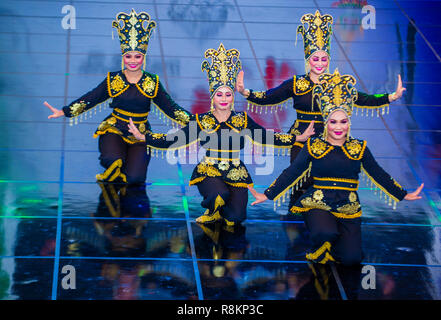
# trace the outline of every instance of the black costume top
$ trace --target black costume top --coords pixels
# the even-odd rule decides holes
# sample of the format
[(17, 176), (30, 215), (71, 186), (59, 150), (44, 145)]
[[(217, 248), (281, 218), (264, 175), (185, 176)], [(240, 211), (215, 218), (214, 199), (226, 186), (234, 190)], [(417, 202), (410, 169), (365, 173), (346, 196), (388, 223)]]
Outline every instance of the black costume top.
[(187, 126), (172, 134), (167, 134), (153, 133), (149, 131), (145, 134), (147, 145), (154, 150), (173, 151), (184, 148), (199, 141), (202, 147), (207, 150), (205, 157), (195, 168), (190, 181), (190, 185), (197, 184), (207, 177), (221, 177), (225, 183), (237, 187), (246, 187), (252, 184), (252, 179), (244, 164), (240, 159), (240, 150), (245, 148), (245, 138), (250, 139), (253, 144), (259, 145), (265, 147), (275, 147), (283, 150), (283, 154), (288, 154), (287, 150), (291, 148), (295, 141), (295, 136), (290, 134), (276, 133), (274, 134), (262, 127), (251, 119), (246, 112), (232, 112), (228, 119), (224, 122), (219, 123), (211, 111), (203, 114), (197, 114), (191, 117), (191, 121)]
[[(311, 121), (314, 120), (315, 137), (317, 137), (322, 134), (324, 126), (322, 116), (318, 105), (316, 101), (313, 102), (312, 92), (315, 85), (313, 81), (310, 79), (309, 74), (304, 75), (296, 75), (292, 78), (285, 81), (277, 87), (266, 91), (254, 91), (250, 89), (250, 94), (247, 99), (249, 102), (248, 108), (255, 109), (255, 105), (259, 106), (261, 113), (264, 106), (266, 113), (270, 108), (270, 112), (276, 111), (283, 106), (281, 105), (292, 97), (293, 100), (293, 106), (297, 113), (297, 118), (291, 127), (289, 132), (296, 135), (303, 133)], [(363, 110), (368, 109), (373, 111), (376, 109), (378, 115), (381, 107), (383, 113), (389, 105), (388, 94), (381, 94), (369, 95), (358, 91), (358, 96), (354, 106)]]
[(129, 83), (122, 71), (109, 72), (105, 80), (94, 89), (84, 95), (67, 106), (63, 107), (64, 114), (70, 118), (81, 119), (86, 118), (91, 115), (92, 108), (97, 107), (101, 108), (103, 104), (111, 100), (109, 105), (113, 110), (112, 114), (105, 118), (95, 132), (94, 137), (110, 132), (118, 134), (127, 142), (132, 144), (138, 142), (128, 131), (128, 126), (129, 118), (131, 118), (141, 133), (145, 133), (151, 127), (147, 120), (148, 115), (151, 110), (151, 102), (165, 115), (167, 120), (171, 120), (181, 125), (185, 125), (189, 122), (191, 114), (175, 103), (165, 90), (160, 81), (158, 76), (144, 71), (142, 76), (137, 83)]
[(322, 138), (313, 137), (308, 140), (294, 161), (265, 191), (265, 195), (270, 199), (276, 201), (284, 200), (286, 192), (298, 187), (302, 180), (309, 175), (313, 177), (314, 183), (296, 202), (290, 210), (294, 213), (303, 213), (313, 209), (320, 209), (329, 211), (338, 218), (353, 218), (361, 216), (361, 208), (357, 192), (359, 181), (359, 174), (362, 170), (373, 182), (379, 188), (385, 193), (389, 200), (389, 204), (401, 201), (407, 193), (393, 178), (378, 165), (370, 151), (366, 146), (366, 141), (351, 138), (340, 147), (332, 145)]

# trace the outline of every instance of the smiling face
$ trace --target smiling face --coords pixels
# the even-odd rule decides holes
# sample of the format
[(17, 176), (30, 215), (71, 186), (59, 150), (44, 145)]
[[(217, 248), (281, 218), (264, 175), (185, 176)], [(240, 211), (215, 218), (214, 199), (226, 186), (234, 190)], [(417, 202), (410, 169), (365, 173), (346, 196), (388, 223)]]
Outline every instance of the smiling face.
[(311, 55), (311, 56), (308, 61), (310, 70), (313, 74), (319, 75), (323, 74), (327, 69), (329, 64), (329, 57), (327, 53), (323, 51), (318, 51)]
[(213, 104), (216, 109), (220, 111), (227, 110), (231, 110), (231, 108), (233, 104), (234, 98), (234, 93), (229, 87), (223, 86), (217, 90), (213, 96)]
[(141, 69), (144, 61), (144, 55), (138, 52), (127, 52), (123, 57), (123, 61), (126, 69), (130, 71), (137, 71)]
[(327, 123), (327, 127), (328, 139), (336, 142), (340, 142), (345, 140), (349, 130), (350, 122), (348, 117), (346, 113), (341, 110), (337, 110), (330, 115)]

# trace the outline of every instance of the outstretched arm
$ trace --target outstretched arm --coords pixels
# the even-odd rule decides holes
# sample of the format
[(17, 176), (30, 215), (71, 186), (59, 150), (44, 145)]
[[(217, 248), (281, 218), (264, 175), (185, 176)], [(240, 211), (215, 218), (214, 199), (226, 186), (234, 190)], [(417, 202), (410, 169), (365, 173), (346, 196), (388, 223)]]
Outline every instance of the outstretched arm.
[(148, 130), (145, 135), (141, 134), (136, 126), (130, 117), (128, 127), (128, 131), (133, 134), (135, 138), (141, 141), (145, 141), (148, 146), (155, 149), (166, 150), (166, 149), (173, 150), (180, 149), (185, 147), (197, 141), (198, 139), (198, 128), (195, 121), (191, 121), (188, 125), (181, 129), (175, 132), (170, 134), (154, 133)]
[(158, 88), (158, 92), (155, 98), (152, 100), (159, 110), (165, 114), (167, 118), (183, 126), (188, 124), (192, 115), (192, 114), (177, 104), (166, 91), (162, 85), (159, 81)]
[(270, 89), (266, 91), (254, 91), (250, 89), (245, 89), (243, 78), (244, 76), (244, 72), (240, 71), (237, 77), (236, 84), (236, 90), (244, 96), (249, 101), (259, 105), (272, 105), (279, 104), (285, 101), (293, 96), (293, 80), (292, 78), (284, 82), (279, 86), (275, 88)]

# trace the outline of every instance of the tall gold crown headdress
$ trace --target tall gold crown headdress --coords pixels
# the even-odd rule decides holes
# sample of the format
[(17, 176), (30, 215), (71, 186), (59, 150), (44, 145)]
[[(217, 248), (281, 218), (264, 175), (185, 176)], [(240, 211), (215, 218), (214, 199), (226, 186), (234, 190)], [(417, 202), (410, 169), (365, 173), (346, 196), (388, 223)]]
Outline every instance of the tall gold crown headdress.
[(153, 30), (156, 26), (156, 22), (151, 19), (149, 14), (145, 12), (140, 12), (138, 15), (133, 8), (130, 14), (122, 12), (118, 13), (115, 20), (112, 22), (112, 26), (117, 29), (119, 37), (122, 55), (130, 51), (134, 51), (139, 52), (145, 55), (147, 51), (149, 39)]
[(212, 58), (211, 66), (207, 60), (203, 61), (201, 68), (202, 71), (206, 71), (209, 83), (210, 96), (212, 97), (218, 88), (222, 86), (228, 86), (234, 93), (235, 89), (237, 75), (241, 67), (241, 62), (239, 59), (240, 52), (236, 49), (232, 49), (226, 50), (222, 43), (221, 43), (218, 49), (209, 49), (205, 51), (205, 58)]
[(341, 75), (336, 68), (333, 74), (325, 73), (319, 76), (319, 83), (313, 88), (313, 99), (317, 99), (325, 124), (328, 120), (330, 114), (337, 110), (342, 110), (350, 117), (352, 113), (354, 103), (357, 99), (358, 93), (354, 86), (355, 86), (356, 82), (355, 78), (351, 75)]
[[(333, 17), (328, 14), (322, 16), (318, 10), (317, 10), (314, 15), (310, 13), (302, 16), (301, 21), (302, 25), (298, 26), (296, 34), (301, 34), (303, 38), (304, 48), (305, 60), (308, 60), (312, 54), (318, 51), (325, 51), (330, 57), (330, 44), (331, 40), (332, 30)], [(305, 26), (307, 23), (307, 27)]]

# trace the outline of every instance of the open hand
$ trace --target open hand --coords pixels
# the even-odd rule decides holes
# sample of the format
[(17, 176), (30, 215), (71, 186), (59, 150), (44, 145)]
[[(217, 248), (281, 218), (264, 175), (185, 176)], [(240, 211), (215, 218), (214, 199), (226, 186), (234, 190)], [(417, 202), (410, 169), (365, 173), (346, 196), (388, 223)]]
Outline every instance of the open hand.
[(417, 190), (411, 193), (408, 193), (403, 199), (411, 201), (420, 199), (423, 197), (419, 196), (419, 195), (423, 188), (424, 184), (423, 182), (417, 189)]
[(309, 139), (309, 137), (315, 134), (314, 123), (314, 121), (311, 121), (311, 122), (305, 130), (301, 135), (297, 135), (296, 137), (296, 141), (300, 142), (304, 142)]
[(389, 101), (391, 102), (401, 98), (403, 94), (406, 89), (407, 88), (404, 88), (402, 84), (401, 76), (399, 73), (398, 77), (398, 81), (396, 90), (393, 94), (389, 95)]
[(238, 74), (237, 76), (236, 83), (236, 89), (240, 94), (245, 95), (245, 89), (244, 82), (243, 77), (244, 79), (244, 73), (242, 69)]
[(43, 104), (48, 108), (51, 110), (52, 114), (48, 116), (48, 119), (57, 118), (64, 116), (65, 116), (63, 110), (61, 110), (57, 109), (52, 106), (46, 101)]
[(267, 197), (265, 194), (259, 193), (251, 186), (248, 186), (248, 188), (249, 190), (256, 199), (257, 200), (250, 204), (252, 205), (252, 206), (263, 202), (269, 199)]
[(135, 125), (132, 120), (132, 118), (129, 118), (128, 131), (137, 139), (143, 141), (145, 141), (145, 135), (141, 134), (137, 127)]

